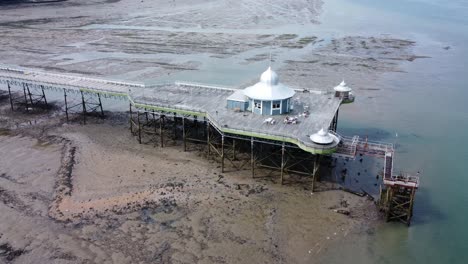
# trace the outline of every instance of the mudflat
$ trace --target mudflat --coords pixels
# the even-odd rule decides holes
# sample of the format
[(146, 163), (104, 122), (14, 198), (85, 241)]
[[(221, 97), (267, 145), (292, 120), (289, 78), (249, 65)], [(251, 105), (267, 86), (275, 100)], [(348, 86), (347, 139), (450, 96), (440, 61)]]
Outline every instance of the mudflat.
[[(7, 96), (0, 94), (0, 262), (35, 263), (311, 263), (326, 251), (333, 249), (333, 243), (353, 232), (363, 232), (372, 227), (377, 213), (372, 201), (340, 191), (311, 192), (307, 179), (281, 186), (275, 177), (252, 178), (248, 171), (221, 173), (220, 165), (208, 157), (201, 146), (194, 146), (186, 153), (177, 145), (161, 149), (146, 145), (139, 145), (129, 132), (127, 114), (122, 112), (107, 113), (106, 120), (92, 119), (85, 127), (75, 120), (67, 125), (60, 110), (63, 101), (51, 102), (58, 108), (38, 113), (10, 112)], [(150, 83), (165, 79), (177, 79), (242, 86), (254, 81), (271, 62), (286, 85), (314, 90), (330, 89), (344, 79), (367, 104), (380, 92), (373, 82), (386, 72), (401, 71), (400, 62), (419, 59), (411, 50), (415, 42), (386, 35), (369, 36), (317, 33), (310, 26), (319, 24), (323, 5), (321, 0), (211, 1), (71, 0), (45, 3), (22, 1), (0, 5), (0, 50), (1, 64), (65, 73)], [(358, 106), (357, 102), (349, 108), (355, 111), (365, 111), (369, 105)], [(337, 210), (349, 212), (349, 216), (341, 214)], [(111, 109), (112, 100), (104, 104)], [(52, 101), (59, 97), (50, 93)], [(11, 87), (15, 92), (22, 87)]]
[[(21, 263), (268, 263), (275, 262), (302, 263), (311, 261), (332, 246), (334, 242), (353, 232), (361, 232), (377, 218), (372, 201), (341, 191), (310, 192), (308, 184), (303, 182), (280, 185), (277, 177), (252, 178), (249, 171), (221, 173), (219, 163), (207, 158), (202, 146), (193, 145), (187, 153), (178, 145), (162, 148), (138, 144), (128, 131), (125, 114), (112, 114), (105, 120), (96, 119), (84, 126), (77, 123), (63, 124), (63, 116), (50, 113), (35, 114), (7, 113), (8, 105), (4, 100), (2, 107), (2, 133), (0, 137), (0, 256), (3, 260)], [(34, 118), (43, 122), (6, 129), (6, 125), (17, 124), (24, 118)], [(336, 213), (337, 209), (349, 211), (349, 215)]]

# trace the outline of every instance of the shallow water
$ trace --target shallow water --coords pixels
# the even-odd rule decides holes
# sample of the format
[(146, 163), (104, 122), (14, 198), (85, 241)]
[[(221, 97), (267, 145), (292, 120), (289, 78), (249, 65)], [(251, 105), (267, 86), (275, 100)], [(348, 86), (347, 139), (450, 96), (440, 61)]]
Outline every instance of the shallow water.
[[(369, 32), (407, 37), (416, 41), (415, 53), (432, 57), (403, 64), (404, 73), (388, 73), (379, 82), (380, 89), (372, 99), (360, 97), (353, 106), (344, 106), (340, 118), (339, 131), (364, 134), (376, 127), (385, 131), (383, 140), (397, 142), (396, 170), (422, 171), (422, 184), (417, 194), (413, 220), (411, 227), (396, 223), (384, 224), (370, 234), (349, 235), (340, 245), (326, 253), (321, 261), (325, 263), (341, 263), (345, 257), (351, 263), (466, 263), (468, 256), (466, 239), (468, 232), (465, 224), (468, 219), (468, 194), (465, 190), (468, 181), (466, 177), (468, 154), (465, 137), (468, 131), (468, 108), (465, 101), (468, 96), (466, 69), (468, 51), (464, 44), (468, 38), (468, 4), (464, 1), (414, 0), (380, 1), (360, 0), (352, 1), (330, 1), (325, 6), (324, 25), (351, 32)], [(347, 12), (340, 12), (340, 7), (346, 7)], [(347, 23), (337, 22), (338, 16)]]

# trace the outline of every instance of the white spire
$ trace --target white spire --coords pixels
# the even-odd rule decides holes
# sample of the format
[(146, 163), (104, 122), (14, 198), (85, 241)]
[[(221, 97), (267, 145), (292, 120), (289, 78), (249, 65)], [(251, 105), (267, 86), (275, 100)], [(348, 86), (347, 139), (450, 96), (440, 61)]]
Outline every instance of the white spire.
[(278, 85), (279, 81), (279, 78), (277, 74), (270, 67), (263, 73), (262, 74), (260, 80), (262, 82), (269, 85)]

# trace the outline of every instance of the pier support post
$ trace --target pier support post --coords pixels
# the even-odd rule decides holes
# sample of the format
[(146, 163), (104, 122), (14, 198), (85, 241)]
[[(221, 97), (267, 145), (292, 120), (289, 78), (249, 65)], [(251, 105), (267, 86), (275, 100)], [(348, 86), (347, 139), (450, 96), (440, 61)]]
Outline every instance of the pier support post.
[(9, 94), (9, 99), (12, 112), (14, 110), (13, 99), (11, 92), (11, 89), (9, 81), (7, 81), (8, 92)]
[(34, 104), (34, 103), (33, 101), (31, 92), (27, 83), (26, 84), (25, 83), (28, 95), (30, 102), (32, 108)]
[(313, 179), (312, 184), (312, 192), (314, 192), (319, 169), (319, 162), (320, 156), (317, 154), (316, 154), (314, 162), (314, 165), (312, 175)]
[(137, 117), (138, 133), (138, 141), (140, 145), (142, 143), (141, 132), (141, 126), (140, 117), (140, 113), (141, 112), (137, 111)]
[(160, 141), (160, 145), (162, 149), (164, 146), (163, 128), (163, 115), (160, 114), (159, 121), (159, 127)]
[(86, 113), (87, 113), (86, 109), (86, 105), (84, 97), (83, 91), (79, 91), (81, 92), (82, 104), (83, 120), (85, 126), (86, 124)]
[(26, 111), (28, 111), (28, 102), (27, 98), (26, 87), (25, 83), (23, 83), (23, 88), (24, 100)]
[(211, 153), (210, 140), (210, 125), (209, 121), (205, 121), (206, 125), (206, 129), (207, 141), (208, 155), (209, 157)]
[(40, 86), (42, 91), (42, 95), (44, 100), (45, 105), (48, 106), (48, 104), (45, 93), (44, 88), (44, 86), (42, 85)]
[(393, 190), (393, 188), (389, 187), (387, 187), (386, 204), (387, 202), (386, 209), (386, 221), (389, 221), (390, 219), (390, 215), (392, 208)]
[(381, 196), (380, 209), (385, 212), (385, 217), (387, 222), (396, 220), (404, 223), (410, 225), (413, 212), (413, 207), (416, 188), (392, 185), (387, 185)]
[(182, 116), (182, 129), (183, 143), (183, 147), (185, 153), (187, 151), (186, 142), (186, 138), (185, 123), (185, 116)]
[(281, 156), (281, 169), (280, 167), (281, 173), (280, 171), (281, 178), (280, 176), (281, 181), (281, 185), (283, 185), (284, 170), (285, 164), (285, 159), (284, 161), (285, 157), (284, 158), (285, 154), (285, 145), (284, 141), (282, 145)]
[(154, 127), (153, 146), (156, 147), (157, 137), (157, 131), (156, 120), (154, 110), (152, 112), (152, 122)]
[(132, 105), (133, 104), (129, 103), (129, 115), (130, 131), (133, 136), (133, 118)]
[(251, 168), (252, 178), (255, 178), (255, 168), (254, 151), (254, 140), (255, 139), (251, 138)]
[(236, 143), (235, 139), (232, 139), (233, 148), (232, 159), (233, 161), (236, 160), (236, 146), (235, 141)]
[(68, 107), (67, 96), (66, 89), (63, 89), (64, 93), (64, 98), (65, 108), (66, 120), (68, 124), (69, 121)]
[(104, 113), (102, 105), (101, 97), (99, 93), (97, 94), (98, 96), (98, 100), (101, 113), (101, 117), (104, 117)]
[(224, 166), (225, 168), (224, 159), (224, 147), (225, 137), (226, 136), (222, 135), (221, 144), (221, 172), (224, 173)]
[(175, 112), (174, 111), (173, 118), (173, 132), (174, 140), (178, 139), (177, 138), (177, 117)]
[(409, 227), (413, 213), (413, 209), (415, 194), (415, 188), (412, 188), (410, 196), (410, 202), (407, 214), (407, 224)]

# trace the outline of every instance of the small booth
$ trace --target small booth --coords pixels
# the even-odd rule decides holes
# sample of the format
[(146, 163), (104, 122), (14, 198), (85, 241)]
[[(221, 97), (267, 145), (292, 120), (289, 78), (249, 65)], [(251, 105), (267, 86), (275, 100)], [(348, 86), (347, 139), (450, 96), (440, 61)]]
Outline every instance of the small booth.
[(247, 110), (260, 115), (279, 115), (289, 113), (291, 106), (290, 100), (294, 96), (295, 91), (279, 82), (279, 76), (269, 67), (261, 76), (260, 81), (254, 85), (238, 91), (234, 92), (231, 96), (227, 98), (227, 104), (229, 109), (239, 109), (242, 111)]
[(243, 90), (237, 90), (231, 95), (227, 98), (227, 107), (228, 109), (232, 109), (235, 111), (240, 111), (242, 112), (247, 110), (249, 105), (249, 99), (246, 95), (245, 97)]

